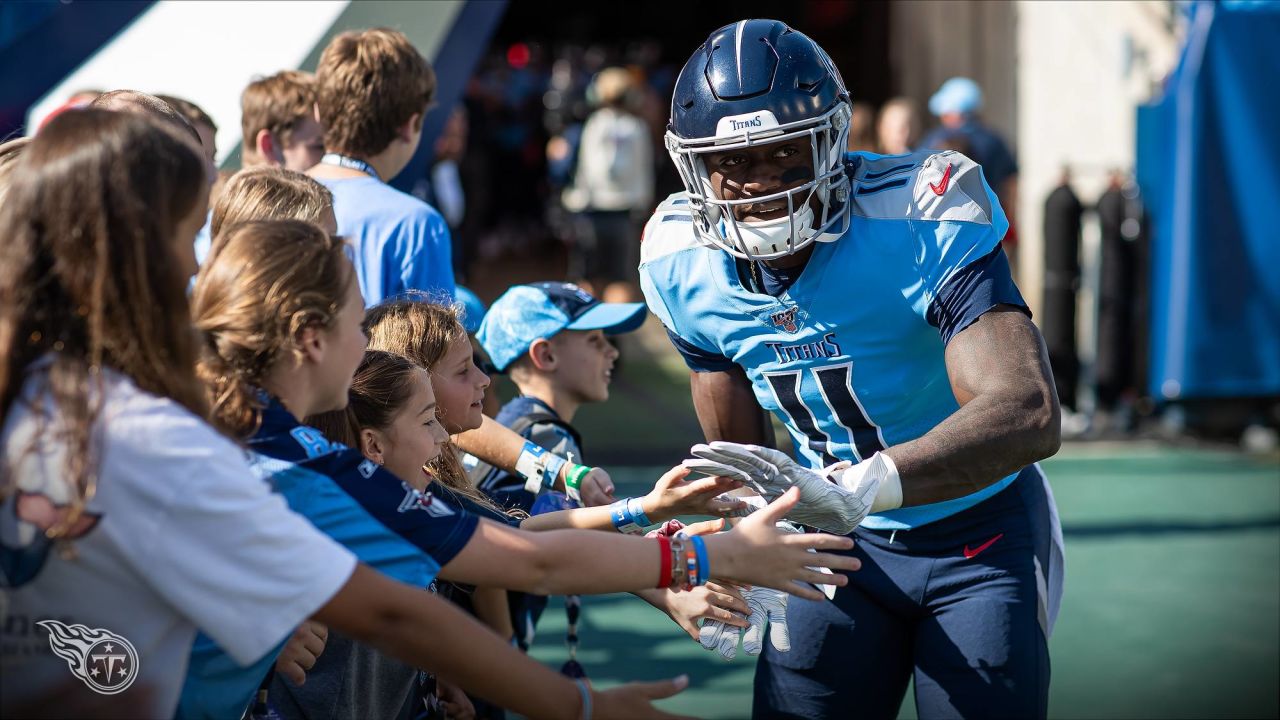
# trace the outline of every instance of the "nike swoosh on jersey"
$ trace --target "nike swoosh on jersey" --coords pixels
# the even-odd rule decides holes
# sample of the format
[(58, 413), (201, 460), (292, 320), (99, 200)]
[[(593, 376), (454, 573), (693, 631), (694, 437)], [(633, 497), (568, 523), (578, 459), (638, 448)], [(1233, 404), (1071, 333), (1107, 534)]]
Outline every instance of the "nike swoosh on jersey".
[(936, 185), (932, 183), (928, 184), (930, 188), (936, 195), (940, 196), (945, 193), (949, 184), (953, 165), (949, 162), (941, 179)]
[(964, 559), (971, 559), (977, 556), (1003, 537), (1003, 533), (1000, 533), (976, 548), (977, 549), (972, 549), (966, 544), (963, 550)]

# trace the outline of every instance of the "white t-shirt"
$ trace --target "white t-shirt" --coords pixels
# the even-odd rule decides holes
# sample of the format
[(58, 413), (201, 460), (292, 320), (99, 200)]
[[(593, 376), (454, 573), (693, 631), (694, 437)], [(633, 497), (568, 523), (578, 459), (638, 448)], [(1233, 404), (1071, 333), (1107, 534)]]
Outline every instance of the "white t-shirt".
[[(38, 370), (27, 380), (0, 433), (0, 448), (20, 491), (0, 506), (0, 569), (11, 584), (0, 639), (0, 714), (6, 715), (39, 701), (44, 712), (55, 711), (49, 697), (130, 717), (173, 717), (197, 627), (208, 634), (239, 662), (248, 664), (269, 651), (333, 596), (354, 572), (355, 557), (287, 508), (285, 501), (248, 470), (243, 451), (177, 403), (143, 392), (120, 374), (105, 373), (98, 488), (73, 532), (74, 558), (50, 547), (40, 531), (67, 501), (63, 444), (48, 440), (28, 453), (40, 421), (35, 406)], [(132, 659), (124, 647), (98, 630), (124, 638), (137, 655)], [(90, 689), (93, 681), (116, 694)], [(50, 641), (55, 636), (62, 650), (56, 655)], [(118, 690), (132, 673), (137, 681)], [(52, 407), (46, 396), (40, 408)]]
[(592, 114), (585, 123), (580, 141), (576, 174), (573, 185), (562, 198), (567, 209), (574, 211), (591, 210), (614, 211), (649, 211), (653, 204), (654, 180), (654, 161), (648, 126), (640, 118), (605, 106)]

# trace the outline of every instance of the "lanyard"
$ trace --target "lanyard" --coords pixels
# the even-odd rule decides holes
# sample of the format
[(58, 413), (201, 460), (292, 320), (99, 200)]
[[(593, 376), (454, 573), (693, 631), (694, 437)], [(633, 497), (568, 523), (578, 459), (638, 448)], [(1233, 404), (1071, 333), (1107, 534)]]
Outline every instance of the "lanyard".
[(321, 160), (322, 164), (334, 165), (363, 172), (377, 180), (382, 181), (376, 170), (368, 163), (362, 160), (337, 153), (326, 153)]

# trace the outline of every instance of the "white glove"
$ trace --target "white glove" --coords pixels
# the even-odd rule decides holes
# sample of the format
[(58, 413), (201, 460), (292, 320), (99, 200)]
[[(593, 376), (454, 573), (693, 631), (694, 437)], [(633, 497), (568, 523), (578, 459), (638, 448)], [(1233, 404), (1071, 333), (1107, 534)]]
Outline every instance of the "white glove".
[[(740, 635), (744, 652), (750, 656), (757, 656), (763, 651), (763, 639), (767, 625), (769, 640), (779, 652), (788, 652), (791, 648), (786, 616), (788, 593), (763, 587), (752, 587), (742, 592), (749, 609), (748, 621), (750, 625), (743, 636), (741, 628), (727, 625), (721, 621), (709, 619), (704, 621), (700, 631), (699, 642), (705, 649), (717, 651), (727, 662), (735, 657)], [(738, 497), (748, 503), (748, 514), (765, 506), (763, 499), (757, 496)], [(801, 529), (785, 522), (779, 522), (776, 527), (784, 532), (799, 533)], [(823, 585), (824, 590), (829, 587), (834, 592), (834, 586)], [(812, 568), (829, 571), (824, 568)]]
[(791, 520), (837, 534), (848, 534), (862, 522), (869, 513), (901, 507), (901, 483), (892, 460), (883, 453), (878, 453), (868, 460), (838, 472), (839, 482), (832, 482), (822, 475), (801, 466), (779, 451), (758, 446), (717, 441), (707, 445), (695, 445), (691, 450), (696, 459), (685, 460), (684, 466), (701, 473), (738, 479), (750, 486), (771, 501), (793, 486), (800, 488), (801, 500), (787, 517)]
[(717, 651), (727, 662), (735, 657), (740, 636), (744, 652), (751, 657), (762, 653), (765, 628), (769, 627), (768, 637), (778, 652), (786, 652), (791, 649), (786, 617), (787, 593), (763, 587), (754, 587), (742, 592), (750, 611), (748, 619), (750, 626), (743, 635), (741, 628), (727, 625), (717, 620), (705, 620), (700, 630), (699, 642), (705, 649)]
[(786, 615), (788, 596), (785, 592), (762, 587), (754, 587), (744, 592), (744, 597), (750, 610), (748, 621), (750, 625), (743, 636), (743, 648), (746, 655), (757, 656), (762, 652), (765, 629), (768, 625), (770, 642), (780, 652), (788, 652), (791, 647)]

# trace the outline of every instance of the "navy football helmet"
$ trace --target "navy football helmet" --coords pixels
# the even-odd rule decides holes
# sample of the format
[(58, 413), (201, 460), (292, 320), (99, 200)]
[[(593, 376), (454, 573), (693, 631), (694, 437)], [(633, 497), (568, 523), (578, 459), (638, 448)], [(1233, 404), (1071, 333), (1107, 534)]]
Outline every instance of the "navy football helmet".
[[(850, 183), (843, 166), (851, 112), (849, 94), (829, 55), (807, 36), (776, 20), (745, 20), (717, 29), (686, 63), (675, 85), (666, 145), (688, 192), (695, 227), (701, 239), (741, 258), (763, 260), (789, 255), (815, 242), (832, 242), (849, 227), (848, 206)], [(812, 153), (814, 178), (801, 186), (770, 195), (730, 201), (716, 198), (703, 155), (710, 153), (795, 139), (806, 138)], [(733, 207), (786, 199), (788, 216), (765, 222), (737, 221)]]

